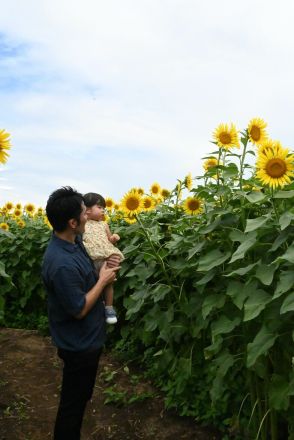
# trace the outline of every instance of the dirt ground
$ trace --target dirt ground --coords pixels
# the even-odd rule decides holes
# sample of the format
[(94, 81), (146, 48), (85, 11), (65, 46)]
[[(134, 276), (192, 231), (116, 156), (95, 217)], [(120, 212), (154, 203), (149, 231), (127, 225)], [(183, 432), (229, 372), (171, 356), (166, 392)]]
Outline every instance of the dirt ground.
[[(176, 440), (180, 439), (193, 440), (216, 440), (220, 438), (215, 431), (200, 427), (191, 419), (179, 417), (164, 409), (162, 396), (147, 381), (142, 379), (139, 373), (115, 360), (111, 354), (105, 353), (101, 360), (92, 401), (88, 405), (84, 420), (82, 431), (82, 440), (104, 440), (108, 439), (123, 440)], [(55, 348), (51, 345), (50, 338), (43, 337), (32, 331), (0, 328), (0, 440), (44, 440), (52, 438), (52, 432), (59, 396), (62, 366), (56, 354)]]

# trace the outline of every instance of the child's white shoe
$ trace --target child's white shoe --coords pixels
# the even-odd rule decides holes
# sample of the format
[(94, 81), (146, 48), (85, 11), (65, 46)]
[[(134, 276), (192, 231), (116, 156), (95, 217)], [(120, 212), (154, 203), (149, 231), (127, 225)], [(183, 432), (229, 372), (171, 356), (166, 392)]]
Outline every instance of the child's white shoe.
[(105, 310), (106, 323), (110, 324), (114, 324), (117, 323), (117, 318), (116, 313), (113, 307), (111, 306), (107, 306), (106, 305)]

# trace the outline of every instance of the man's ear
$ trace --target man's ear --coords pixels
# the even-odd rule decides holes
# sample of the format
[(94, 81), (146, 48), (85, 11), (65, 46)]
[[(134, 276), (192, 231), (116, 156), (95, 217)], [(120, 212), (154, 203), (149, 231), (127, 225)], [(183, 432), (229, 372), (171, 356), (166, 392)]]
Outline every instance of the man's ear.
[(72, 230), (75, 230), (78, 224), (77, 220), (75, 219), (70, 219), (68, 222), (68, 224)]

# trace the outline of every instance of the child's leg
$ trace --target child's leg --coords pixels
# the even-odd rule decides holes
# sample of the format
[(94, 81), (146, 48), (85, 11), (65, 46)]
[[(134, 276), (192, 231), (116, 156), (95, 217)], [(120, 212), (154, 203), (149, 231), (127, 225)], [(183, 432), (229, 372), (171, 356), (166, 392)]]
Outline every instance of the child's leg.
[(112, 306), (113, 304), (113, 293), (114, 289), (113, 288), (113, 284), (110, 284), (106, 286), (104, 290), (104, 294), (105, 306)]

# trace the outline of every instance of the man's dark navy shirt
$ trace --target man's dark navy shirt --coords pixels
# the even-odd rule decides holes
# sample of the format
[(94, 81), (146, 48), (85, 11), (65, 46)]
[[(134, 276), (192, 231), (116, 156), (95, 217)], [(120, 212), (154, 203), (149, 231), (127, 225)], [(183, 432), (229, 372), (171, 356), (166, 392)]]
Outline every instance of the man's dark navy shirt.
[(86, 316), (82, 319), (76, 318), (83, 309), (85, 302), (85, 295), (97, 283), (97, 277), (95, 269), (82, 244), (78, 237), (75, 244), (74, 244), (59, 238), (53, 234), (44, 256), (42, 270), (42, 276), (48, 295), (48, 307), (49, 323), (52, 339), (56, 346), (66, 350), (75, 351), (94, 350), (100, 348), (104, 344), (106, 335), (104, 305), (100, 296), (96, 303)]

